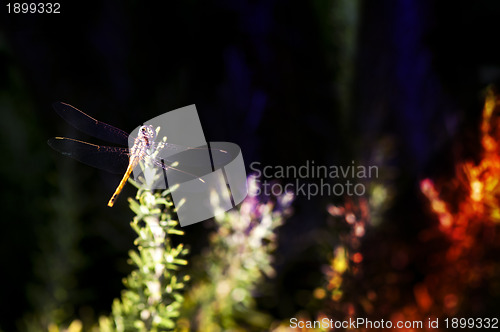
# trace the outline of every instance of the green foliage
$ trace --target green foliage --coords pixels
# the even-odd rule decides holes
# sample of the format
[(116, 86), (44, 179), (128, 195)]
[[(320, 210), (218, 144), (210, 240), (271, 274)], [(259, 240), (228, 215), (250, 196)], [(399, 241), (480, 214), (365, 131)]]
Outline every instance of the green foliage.
[(129, 199), (130, 207), (136, 215), (130, 225), (138, 235), (134, 243), (137, 247), (137, 251), (129, 251), (130, 263), (138, 267), (123, 281), (126, 288), (122, 293), (121, 299), (115, 299), (112, 308), (111, 318), (100, 318), (100, 331), (170, 331), (174, 330), (183, 300), (182, 292), (184, 288), (184, 282), (188, 280), (188, 276), (181, 277), (178, 269), (188, 263), (182, 258), (188, 253), (182, 244), (174, 246), (171, 240), (171, 235), (183, 235), (182, 231), (176, 229), (178, 222), (174, 218), (174, 212), (173, 204), (168, 196), (169, 190), (159, 193), (153, 193), (149, 190), (139, 188), (137, 200)]

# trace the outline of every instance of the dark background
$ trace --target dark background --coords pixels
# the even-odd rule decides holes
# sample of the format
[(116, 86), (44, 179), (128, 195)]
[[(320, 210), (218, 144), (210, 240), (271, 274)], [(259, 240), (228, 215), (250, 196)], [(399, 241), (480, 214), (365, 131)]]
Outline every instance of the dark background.
[[(0, 327), (10, 332), (28, 313), (41, 311), (52, 304), (64, 302), (76, 310), (75, 316), (91, 317), (108, 312), (113, 298), (119, 295), (122, 279), (130, 270), (125, 258), (134, 236), (128, 225), (132, 215), (124, 198), (135, 193), (129, 185), (112, 210), (105, 205), (120, 178), (65, 159), (47, 146), (46, 140), (53, 136), (88, 138), (73, 129), (50, 108), (54, 101), (68, 102), (96, 118), (128, 131), (155, 115), (195, 103), (208, 141), (231, 141), (241, 146), (246, 164), (259, 160), (264, 165), (303, 165), (307, 159), (320, 164), (344, 164), (352, 160), (370, 162), (373, 151), (389, 139), (394, 149), (389, 165), (398, 171), (393, 180), (399, 193), (388, 213), (396, 224), (386, 223), (391, 235), (404, 239), (430, 221), (421, 222), (422, 201), (416, 198), (417, 181), (425, 176), (442, 176), (452, 173), (454, 158), (477, 157), (479, 123), (485, 87), (500, 78), (500, 48), (498, 43), (500, 6), (498, 1), (369, 1), (354, 2), (342, 1), (194, 1), (151, 3), (106, 0), (62, 3), (61, 14), (7, 14), (6, 1), (0, 2), (0, 58), (1, 212), (0, 253), (2, 288), (0, 292)], [(325, 197), (310, 201), (298, 198), (294, 216), (284, 227), (280, 250), (282, 257), (277, 297), (284, 303), (273, 309), (276, 318), (288, 317), (301, 308), (286, 289), (311, 289), (319, 279), (321, 259), (311, 254), (314, 243), (296, 247), (297, 238), (310, 235), (324, 223), (327, 203), (336, 199)], [(196, 255), (206, 242), (207, 227), (202, 223), (186, 228), (186, 239)]]

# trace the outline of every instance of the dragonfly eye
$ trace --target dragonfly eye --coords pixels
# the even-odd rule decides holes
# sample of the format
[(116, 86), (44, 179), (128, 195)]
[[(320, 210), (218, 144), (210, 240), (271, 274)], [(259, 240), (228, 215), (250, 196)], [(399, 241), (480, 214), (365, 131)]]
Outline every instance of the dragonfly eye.
[(148, 139), (154, 139), (156, 136), (156, 134), (152, 127), (153, 126), (142, 126), (139, 130), (139, 131), (143, 136), (148, 137), (150, 138)]

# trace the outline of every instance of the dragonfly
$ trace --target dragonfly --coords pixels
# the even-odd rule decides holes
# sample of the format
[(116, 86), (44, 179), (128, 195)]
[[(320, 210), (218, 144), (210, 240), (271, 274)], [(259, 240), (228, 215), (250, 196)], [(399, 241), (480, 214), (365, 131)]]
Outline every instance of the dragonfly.
[[(188, 148), (171, 143), (159, 144), (155, 142), (157, 133), (151, 125), (144, 125), (139, 128), (138, 133), (130, 149), (122, 147), (97, 145), (71, 138), (61, 137), (55, 137), (48, 140), (48, 145), (59, 152), (85, 164), (114, 173), (124, 174), (116, 189), (108, 202), (107, 206), (112, 207), (124, 187), (132, 172), (151, 152), (158, 148), (176, 151), (184, 151), (188, 149), (208, 149), (206, 148)], [(53, 107), (58, 115), (75, 128), (93, 137), (112, 143), (129, 146), (129, 134), (124, 131), (106, 123), (97, 120), (71, 105), (61, 102), (55, 102)], [(162, 160), (154, 160), (154, 165), (161, 168), (183, 173), (204, 183), (204, 180), (190, 173), (175, 167), (176, 163), (167, 164)], [(226, 154), (225, 150), (215, 150), (219, 153)]]

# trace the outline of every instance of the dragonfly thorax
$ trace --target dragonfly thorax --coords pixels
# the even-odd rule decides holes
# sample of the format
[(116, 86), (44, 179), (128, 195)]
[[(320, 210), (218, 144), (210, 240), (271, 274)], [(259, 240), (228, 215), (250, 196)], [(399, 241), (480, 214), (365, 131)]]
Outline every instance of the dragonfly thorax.
[(156, 137), (156, 133), (151, 125), (144, 125), (139, 128), (138, 135), (135, 139), (133, 145), (130, 149), (130, 160), (132, 161), (136, 159), (141, 160), (150, 150), (154, 149), (154, 141)]

